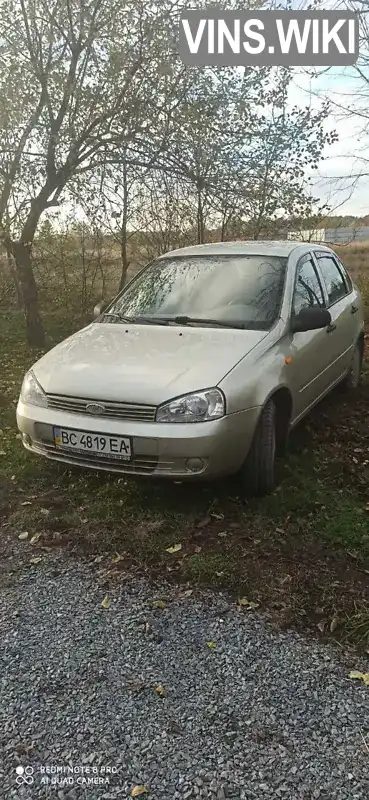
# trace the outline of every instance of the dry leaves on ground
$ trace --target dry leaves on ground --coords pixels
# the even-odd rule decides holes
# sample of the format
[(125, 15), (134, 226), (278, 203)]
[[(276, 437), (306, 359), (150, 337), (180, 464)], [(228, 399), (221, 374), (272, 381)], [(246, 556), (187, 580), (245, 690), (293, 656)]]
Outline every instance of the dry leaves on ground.
[(148, 794), (148, 790), (146, 786), (142, 785), (137, 785), (132, 789), (131, 793), (131, 797), (134, 798), (141, 796), (145, 794)]
[(162, 684), (157, 684), (159, 685), (155, 685), (152, 687), (158, 696), (163, 697), (165, 696), (165, 692), (164, 688)]
[(166, 552), (173, 554), (179, 552), (182, 548), (182, 544), (178, 543), (166, 549)]
[(166, 606), (165, 602), (163, 600), (159, 599), (154, 601), (153, 602), (152, 604), (154, 608), (158, 608), (164, 610)]
[(369, 687), (369, 673), (364, 673), (357, 671), (353, 671), (349, 673), (349, 678), (355, 680), (355, 679), (363, 681), (365, 685)]
[(238, 605), (249, 610), (253, 610), (259, 608), (259, 603), (251, 601), (247, 598), (243, 597), (238, 600)]

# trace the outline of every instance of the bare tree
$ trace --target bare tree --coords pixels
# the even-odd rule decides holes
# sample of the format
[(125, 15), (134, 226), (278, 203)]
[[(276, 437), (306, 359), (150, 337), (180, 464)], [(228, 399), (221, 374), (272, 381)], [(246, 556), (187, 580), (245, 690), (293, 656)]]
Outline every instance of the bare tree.
[[(165, 69), (172, 44), (169, 22), (165, 29), (163, 20), (170, 18), (175, 2), (164, 0), (160, 8), (135, 0), (122, 3), (110, 0), (42, 0), (0, 0), (2, 28), (0, 51), (1, 67), (0, 92), (4, 102), (0, 120), (0, 235), (8, 250), (13, 254), (22, 291), (29, 344), (40, 346), (44, 344), (44, 333), (38, 307), (38, 294), (32, 263), (32, 248), (39, 221), (44, 212), (62, 202), (64, 191), (77, 177), (101, 169), (109, 160), (110, 154), (124, 143), (138, 149), (144, 140), (146, 148), (152, 121), (168, 117), (168, 75)], [(172, 60), (169, 70), (174, 93), (183, 65)], [(153, 147), (160, 146), (154, 136)], [(5, 224), (7, 214), (12, 224)]]

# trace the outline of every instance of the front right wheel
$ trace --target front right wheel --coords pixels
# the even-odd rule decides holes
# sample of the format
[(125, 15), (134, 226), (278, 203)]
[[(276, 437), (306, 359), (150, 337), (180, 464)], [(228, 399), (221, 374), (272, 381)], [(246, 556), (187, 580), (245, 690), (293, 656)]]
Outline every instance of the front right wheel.
[(266, 404), (259, 418), (251, 447), (240, 473), (243, 491), (246, 494), (250, 494), (260, 496), (271, 493), (275, 487), (276, 432), (276, 409), (275, 404), (271, 398)]

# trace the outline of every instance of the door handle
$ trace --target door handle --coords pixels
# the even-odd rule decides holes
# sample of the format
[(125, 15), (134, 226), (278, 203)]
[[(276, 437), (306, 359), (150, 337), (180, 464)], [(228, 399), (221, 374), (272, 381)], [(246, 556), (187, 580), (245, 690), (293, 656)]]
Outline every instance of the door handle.
[(332, 323), (330, 323), (327, 327), (327, 333), (329, 333), (333, 332), (336, 328), (337, 327), (336, 324)]
[(352, 314), (356, 313), (359, 309), (359, 307), (354, 304), (351, 307), (351, 312)]

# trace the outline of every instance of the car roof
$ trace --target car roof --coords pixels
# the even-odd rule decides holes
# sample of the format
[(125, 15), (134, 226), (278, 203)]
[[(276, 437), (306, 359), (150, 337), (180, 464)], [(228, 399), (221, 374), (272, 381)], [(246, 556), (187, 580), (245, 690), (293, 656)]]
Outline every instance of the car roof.
[(230, 255), (273, 255), (279, 257), (287, 257), (299, 247), (302, 253), (312, 249), (327, 250), (327, 252), (331, 252), (329, 248), (321, 244), (297, 241), (286, 240), (274, 241), (266, 241), (254, 240), (252, 241), (243, 241), (221, 242), (190, 246), (178, 249), (165, 253), (158, 258), (162, 259), (181, 256)]

